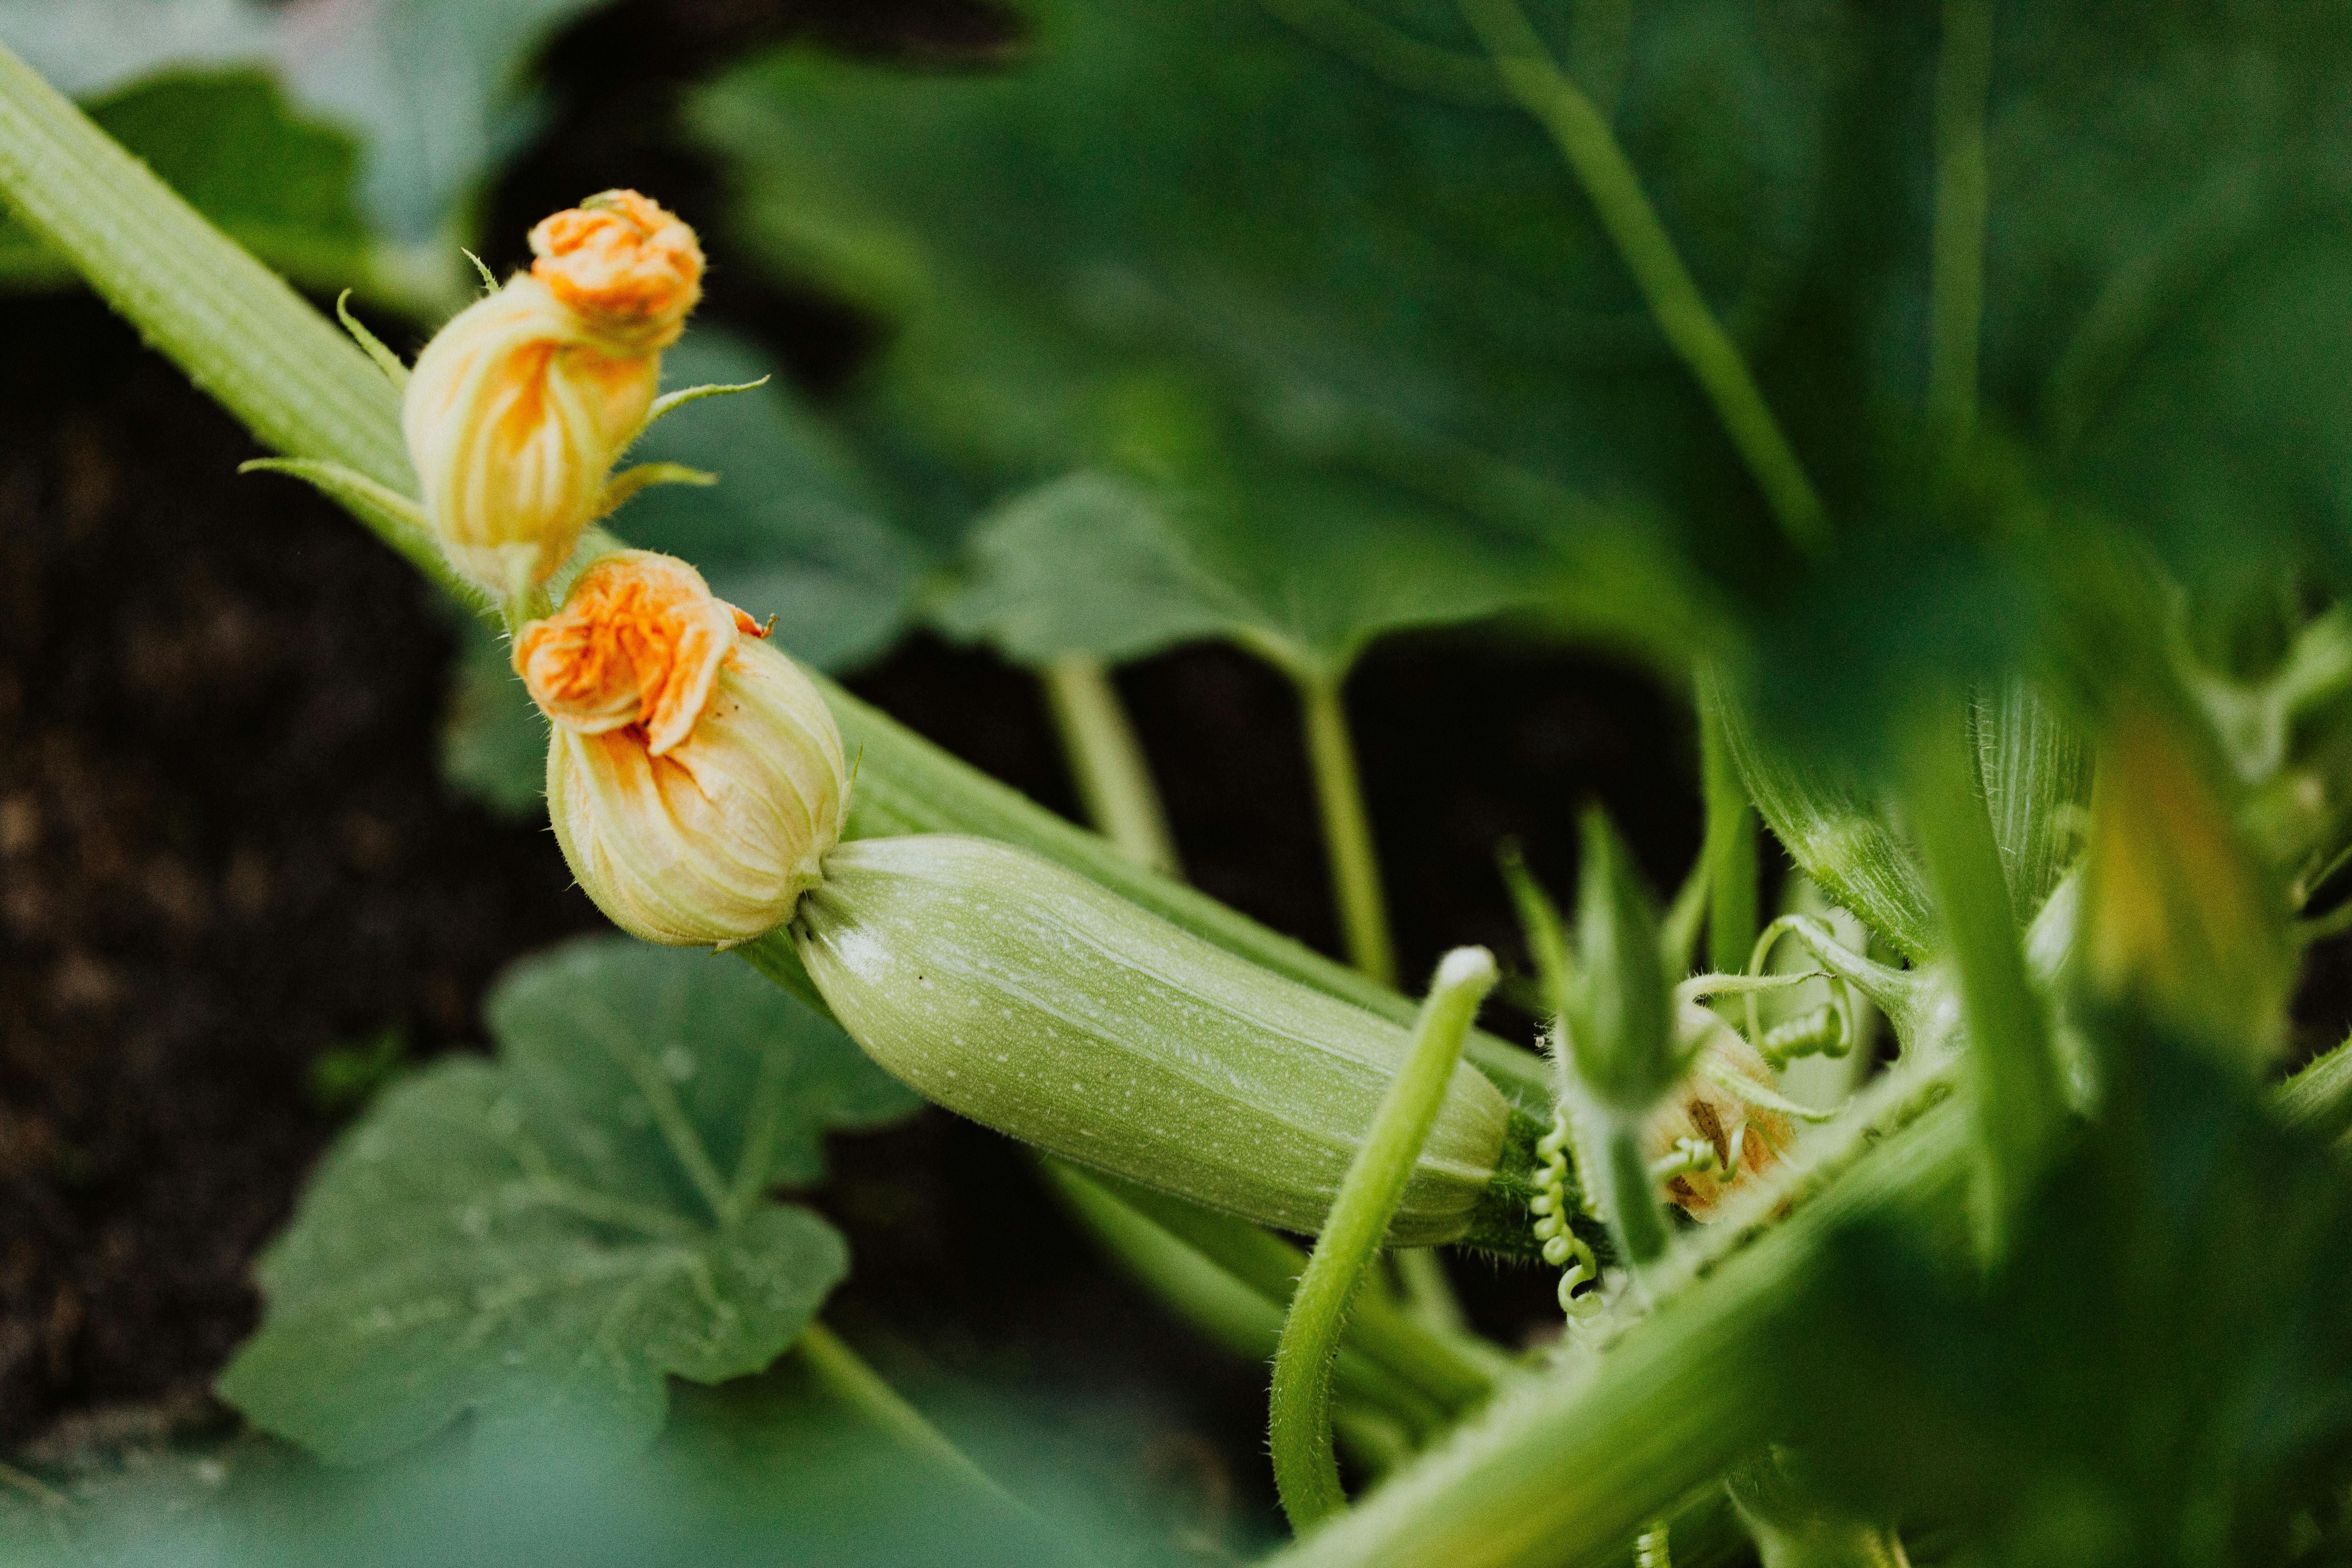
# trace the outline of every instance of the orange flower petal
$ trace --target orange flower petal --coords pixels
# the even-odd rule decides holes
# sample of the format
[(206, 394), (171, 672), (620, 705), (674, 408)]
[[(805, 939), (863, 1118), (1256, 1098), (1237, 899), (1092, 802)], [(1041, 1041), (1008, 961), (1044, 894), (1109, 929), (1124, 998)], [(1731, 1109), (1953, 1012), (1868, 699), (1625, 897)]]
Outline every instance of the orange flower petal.
[(749, 616), (713, 595), (698, 573), (680, 560), (649, 552), (626, 551), (602, 557), (582, 573), (558, 615), (528, 625), (516, 640), (513, 659), (534, 700), (552, 721), (583, 734), (599, 734), (634, 724), (642, 728), (648, 752), (663, 756), (688, 737), (709, 702), (714, 681)]
[(693, 229), (655, 202), (632, 190), (609, 191), (540, 222), (529, 237), (536, 258), (530, 270), (558, 300), (595, 326), (641, 349), (659, 348), (675, 340), (686, 316), (698, 300), (704, 258)]

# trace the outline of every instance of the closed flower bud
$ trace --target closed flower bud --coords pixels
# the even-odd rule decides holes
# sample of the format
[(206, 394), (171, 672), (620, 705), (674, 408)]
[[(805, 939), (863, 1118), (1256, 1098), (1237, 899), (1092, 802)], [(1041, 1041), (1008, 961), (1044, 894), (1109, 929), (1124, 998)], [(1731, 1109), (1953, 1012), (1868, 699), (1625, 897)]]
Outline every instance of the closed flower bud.
[(838, 837), (848, 789), (839, 733), (820, 693), (787, 658), (765, 643), (756, 623), (714, 596), (690, 565), (650, 552), (625, 551), (598, 559), (583, 573), (558, 615), (528, 626), (516, 641), (513, 662), (552, 725), (547, 773), (551, 820), (574, 877), (614, 923), (642, 939), (668, 945), (733, 945), (788, 921)]
[(425, 346), (407, 383), (402, 423), (430, 524), (455, 566), (496, 595), (509, 595), (547, 581), (569, 557), (583, 528), (601, 513), (611, 468), (647, 422), (658, 384), (658, 350), (675, 341), (698, 293), (702, 259), (690, 229), (645, 197), (621, 191), (550, 218), (533, 231), (534, 268), (457, 316)]

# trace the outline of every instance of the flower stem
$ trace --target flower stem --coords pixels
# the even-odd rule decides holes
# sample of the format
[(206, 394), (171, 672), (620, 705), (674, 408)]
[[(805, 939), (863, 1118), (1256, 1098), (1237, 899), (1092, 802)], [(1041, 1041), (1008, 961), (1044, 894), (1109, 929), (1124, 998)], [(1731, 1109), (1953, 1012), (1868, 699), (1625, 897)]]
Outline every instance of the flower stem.
[(1181, 865), (1159, 792), (1129, 719), (1103, 661), (1085, 655), (1066, 655), (1045, 665), (1038, 673), (1082, 803), (1091, 823), (1131, 858), (1168, 876), (1181, 876)]
[(1606, 121), (1581, 89), (1562, 72), (1515, 0), (1459, 0), (1460, 9), (1488, 51), (1511, 97), (1550, 133), (1642, 292), (1663, 335), (1692, 372), (1757, 482), (1785, 536), (1801, 550), (1812, 552), (1827, 542), (1827, 514), (1738, 350), (1708, 306)]
[(1332, 1448), (1329, 1402), (1331, 1373), (1349, 1308), (1380, 1247), (1455, 1069), (1471, 1020), (1497, 977), (1491, 953), (1475, 948), (1454, 950), (1442, 963), (1418, 1020), (1405, 1065), (1384, 1095), (1366, 1137), (1350, 1165), (1293, 1297), (1275, 1363), (1270, 1414), (1270, 1441), (1278, 1494), (1295, 1531), (1301, 1533), (1346, 1507)]
[(812, 1321), (803, 1332), (797, 1346), (812, 1373), (835, 1394), (861, 1412), (908, 1449), (934, 1460), (964, 1483), (1022, 1512), (1028, 1510), (899, 1394), (853, 1350), (820, 1321)]
[(1339, 680), (1319, 676), (1297, 678), (1307, 745), (1346, 950), (1352, 966), (1382, 985), (1395, 985), (1396, 965), (1381, 881)]
[(1932, 227), (1927, 405), (1928, 419), (1954, 447), (1965, 442), (1973, 427), (1977, 404), (1988, 202), (1986, 119), (1991, 62), (1992, 19), (1990, 0), (1943, 0), (1941, 41), (1935, 87), (1936, 181)]

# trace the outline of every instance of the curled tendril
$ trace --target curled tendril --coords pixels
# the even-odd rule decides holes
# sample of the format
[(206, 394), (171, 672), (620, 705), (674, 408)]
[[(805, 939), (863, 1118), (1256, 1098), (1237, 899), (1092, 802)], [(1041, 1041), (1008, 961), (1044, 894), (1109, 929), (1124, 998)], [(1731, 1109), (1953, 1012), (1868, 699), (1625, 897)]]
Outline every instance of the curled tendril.
[[(1858, 1035), (1853, 989), (1844, 976), (1833, 970), (1824, 973), (1832, 999), (1828, 1006), (1768, 1033), (1762, 1028), (1756, 991), (1750, 988), (1746, 996), (1747, 1033), (1749, 1040), (1775, 1070), (1784, 1068), (1790, 1059), (1806, 1055), (1844, 1056)], [(1819, 922), (1802, 915), (1787, 915), (1774, 921), (1759, 934), (1748, 967), (1748, 977), (1759, 979), (1773, 947), (1783, 935), (1795, 934), (1817, 957), (1826, 959), (1830, 949), (1849, 959), (1860, 959), (1839, 944)]]
[(1738, 1168), (1744, 1153), (1748, 1127), (1744, 1124), (1733, 1132), (1727, 1151), (1718, 1149), (1711, 1140), (1699, 1137), (1677, 1138), (1671, 1151), (1651, 1165), (1652, 1177), (1664, 1183), (1684, 1175), (1712, 1175), (1720, 1173), (1728, 1180)]
[(1551, 1128), (1535, 1145), (1538, 1162), (1533, 1177), (1537, 1191), (1528, 1206), (1535, 1216), (1533, 1231), (1546, 1263), (1564, 1268), (1558, 1293), (1560, 1306), (1572, 1325), (1587, 1321), (1600, 1311), (1601, 1304), (1597, 1290), (1579, 1291), (1587, 1285), (1598, 1285), (1601, 1271), (1594, 1253), (1570, 1226), (1567, 1183), (1568, 1112), (1564, 1106), (1556, 1109)]

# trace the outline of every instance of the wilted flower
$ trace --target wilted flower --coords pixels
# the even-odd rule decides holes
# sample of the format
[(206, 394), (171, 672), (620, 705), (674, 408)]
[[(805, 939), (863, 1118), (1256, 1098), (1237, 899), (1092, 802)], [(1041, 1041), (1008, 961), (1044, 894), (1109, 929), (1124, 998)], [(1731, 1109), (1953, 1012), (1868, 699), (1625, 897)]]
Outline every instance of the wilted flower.
[(569, 557), (583, 527), (600, 514), (612, 466), (645, 426), (657, 388), (660, 349), (676, 340), (698, 294), (702, 258), (691, 230), (648, 198), (615, 191), (546, 219), (533, 231), (534, 268), (454, 318), (423, 351), (407, 384), (402, 423), (431, 525), (453, 563), (470, 578), (503, 596), (546, 581)]
[(613, 921), (641, 938), (669, 945), (729, 945), (761, 935), (790, 919), (801, 895), (820, 880), (823, 858), (838, 838), (848, 786), (839, 734), (821, 695), (788, 658), (768, 645), (755, 622), (713, 595), (691, 565), (651, 552), (624, 551), (596, 560), (580, 575), (559, 614), (528, 626), (515, 642), (514, 665), (552, 724), (548, 767), (549, 814), (574, 876)]

